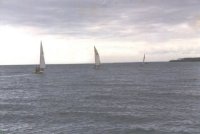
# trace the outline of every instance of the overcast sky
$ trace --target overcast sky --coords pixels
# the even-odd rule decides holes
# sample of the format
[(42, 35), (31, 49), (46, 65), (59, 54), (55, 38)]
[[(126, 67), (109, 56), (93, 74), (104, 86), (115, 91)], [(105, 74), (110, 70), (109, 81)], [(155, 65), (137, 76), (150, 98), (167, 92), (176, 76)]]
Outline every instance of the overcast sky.
[(45, 57), (47, 63), (91, 63), (94, 61), (93, 46), (95, 45), (99, 52), (102, 62), (134, 62), (141, 61), (145, 52), (146, 54), (146, 61), (165, 61), (182, 57), (193, 57), (200, 56), (200, 0), (0, 0), (0, 64), (36, 64), (39, 60), (39, 56), (40, 40), (42, 40), (44, 49)]

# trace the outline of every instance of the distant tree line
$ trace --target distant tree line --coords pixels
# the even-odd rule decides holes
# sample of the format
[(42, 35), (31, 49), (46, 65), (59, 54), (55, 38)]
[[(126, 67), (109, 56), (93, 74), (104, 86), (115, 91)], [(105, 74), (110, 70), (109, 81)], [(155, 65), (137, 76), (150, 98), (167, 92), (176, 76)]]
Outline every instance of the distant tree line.
[(200, 57), (196, 57), (194, 58), (182, 58), (175, 60), (171, 60), (168, 62), (200, 62)]

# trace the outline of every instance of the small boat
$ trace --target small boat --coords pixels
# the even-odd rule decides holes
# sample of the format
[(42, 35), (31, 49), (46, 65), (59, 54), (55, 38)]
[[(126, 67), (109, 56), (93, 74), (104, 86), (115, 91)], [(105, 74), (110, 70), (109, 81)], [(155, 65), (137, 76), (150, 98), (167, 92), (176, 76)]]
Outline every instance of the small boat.
[(42, 74), (43, 73), (45, 68), (46, 68), (45, 62), (43, 48), (42, 43), (41, 41), (40, 48), (40, 64), (36, 66), (35, 71), (36, 74)]
[(98, 69), (100, 66), (101, 62), (100, 61), (100, 57), (98, 52), (95, 46), (94, 47), (94, 51), (95, 63), (95, 67), (94, 65), (95, 69)]

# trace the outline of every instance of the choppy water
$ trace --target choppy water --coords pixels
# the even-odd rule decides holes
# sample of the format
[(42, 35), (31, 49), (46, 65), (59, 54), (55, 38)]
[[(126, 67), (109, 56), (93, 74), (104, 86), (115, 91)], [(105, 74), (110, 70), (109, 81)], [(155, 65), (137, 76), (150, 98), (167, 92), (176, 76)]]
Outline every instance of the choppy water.
[(33, 74), (34, 66), (0, 66), (0, 133), (7, 134), (200, 134), (200, 63), (151, 63), (143, 65), (139, 63), (128, 64), (105, 64), (98, 70), (94, 70), (92, 65), (49, 65), (44, 75), (39, 75)]

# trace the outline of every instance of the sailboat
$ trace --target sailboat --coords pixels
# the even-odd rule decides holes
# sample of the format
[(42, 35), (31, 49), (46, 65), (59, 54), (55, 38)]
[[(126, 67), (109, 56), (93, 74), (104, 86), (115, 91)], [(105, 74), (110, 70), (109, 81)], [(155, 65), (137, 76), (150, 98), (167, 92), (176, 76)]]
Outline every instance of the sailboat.
[(143, 62), (144, 64), (145, 62), (145, 58), (146, 58), (144, 53)]
[(43, 49), (42, 42), (41, 40), (40, 49), (40, 64), (36, 66), (35, 71), (36, 74), (40, 74), (44, 72), (44, 70), (46, 67), (45, 62)]
[(94, 49), (95, 63), (95, 69), (99, 68), (101, 63), (100, 62), (100, 57), (98, 52), (95, 46), (94, 45)]

